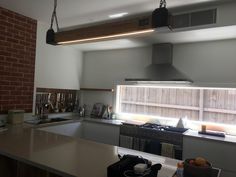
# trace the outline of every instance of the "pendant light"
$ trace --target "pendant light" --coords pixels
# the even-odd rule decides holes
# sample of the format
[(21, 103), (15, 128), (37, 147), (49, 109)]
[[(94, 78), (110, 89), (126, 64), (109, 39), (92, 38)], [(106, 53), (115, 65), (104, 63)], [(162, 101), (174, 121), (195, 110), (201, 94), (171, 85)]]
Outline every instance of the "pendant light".
[(50, 28), (47, 32), (46, 37), (46, 43), (49, 44), (53, 45), (57, 45), (57, 42), (55, 40), (55, 33), (53, 29), (54, 19), (55, 19), (56, 26), (57, 28), (57, 32), (59, 32), (59, 28), (57, 16), (56, 12), (57, 6), (57, 0), (54, 0), (54, 8), (51, 19), (51, 23)]
[[(54, 0), (54, 8), (51, 19), (51, 24), (50, 28), (47, 32), (46, 40), (47, 44), (56, 45), (66, 45), (79, 43), (94, 42), (106, 40), (110, 40), (127, 37), (146, 34), (146, 33), (150, 33), (154, 32), (157, 28), (166, 27), (170, 27), (170, 14), (166, 6), (166, 0), (160, 0), (160, 4), (158, 8), (153, 11), (151, 15), (147, 15), (143, 16), (135, 17), (128, 19), (122, 19), (119, 21), (110, 22), (108, 21), (104, 23), (98, 24), (91, 24), (91, 25), (70, 30), (63, 31), (59, 32), (58, 22), (56, 12), (57, 4), (57, 0)], [(54, 32), (53, 28), (54, 20), (56, 21), (57, 32)]]
[(155, 28), (164, 27), (168, 27), (170, 28), (171, 27), (170, 23), (171, 25), (171, 15), (166, 7), (167, 5), (166, 0), (160, 0), (160, 3), (159, 8), (155, 9), (152, 14), (152, 27)]

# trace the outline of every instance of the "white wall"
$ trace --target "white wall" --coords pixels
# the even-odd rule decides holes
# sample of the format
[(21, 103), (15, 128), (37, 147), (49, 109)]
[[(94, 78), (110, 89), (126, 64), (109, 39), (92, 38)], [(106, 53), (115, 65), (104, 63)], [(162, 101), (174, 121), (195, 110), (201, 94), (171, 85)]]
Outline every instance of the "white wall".
[[(138, 76), (142, 77), (143, 73), (143, 68), (148, 65), (151, 61), (151, 47), (145, 47), (143, 48), (139, 48), (116, 50), (97, 51), (89, 52), (84, 52), (84, 63), (83, 72), (82, 87), (89, 88), (114, 88), (117, 83), (124, 81), (124, 78), (131, 77), (138, 77)], [(87, 105), (86, 114), (90, 114), (92, 108), (94, 103), (103, 103), (107, 105), (111, 105), (116, 106), (114, 105), (115, 99), (115, 92), (104, 92), (84, 91), (80, 93), (81, 97), (81, 103)]]
[(109, 50), (105, 51), (85, 52), (84, 55), (84, 70), (83, 74), (82, 87), (103, 88), (114, 88), (114, 84), (121, 81), (124, 81), (124, 78), (130, 77), (132, 76), (137, 77), (141, 77), (144, 73), (143, 68), (151, 63), (151, 47), (145, 47), (143, 48), (122, 49), (120, 50)]
[(72, 89), (80, 89), (80, 81), (82, 73), (82, 62), (83, 60), (81, 52), (71, 47), (63, 46), (53, 46), (46, 44), (46, 33), (49, 27), (49, 26), (42, 23), (38, 22), (37, 33), (36, 57), (35, 74), (35, 87), (48, 88)]
[(236, 58), (235, 60), (236, 53), (236, 40), (226, 40), (224, 41), (219, 41), (207, 42), (184, 44), (174, 45), (174, 56), (173, 60), (175, 66), (184, 72), (197, 83), (204, 83), (204, 85), (210, 85), (210, 86), (215, 84), (221, 86), (236, 86)]

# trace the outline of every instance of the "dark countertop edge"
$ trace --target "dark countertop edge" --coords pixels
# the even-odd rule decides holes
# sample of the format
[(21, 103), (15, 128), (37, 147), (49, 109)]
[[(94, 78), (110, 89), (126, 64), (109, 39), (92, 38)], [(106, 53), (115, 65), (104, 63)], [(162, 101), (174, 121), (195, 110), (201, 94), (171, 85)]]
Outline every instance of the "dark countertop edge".
[(12, 155), (8, 153), (0, 151), (0, 155), (2, 155), (11, 159), (27, 164), (41, 169), (47, 171), (51, 173), (53, 173), (60, 176), (67, 177), (75, 177), (77, 176), (70, 175), (66, 173), (59, 170), (57, 170), (55, 169), (42, 164), (38, 163), (35, 162), (24, 158), (22, 158), (19, 156)]

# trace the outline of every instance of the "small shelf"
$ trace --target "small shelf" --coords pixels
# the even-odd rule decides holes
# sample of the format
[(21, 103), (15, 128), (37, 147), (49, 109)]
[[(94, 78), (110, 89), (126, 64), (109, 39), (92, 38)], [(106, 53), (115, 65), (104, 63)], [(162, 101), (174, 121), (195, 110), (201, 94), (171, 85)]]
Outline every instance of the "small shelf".
[(114, 92), (114, 89), (107, 89), (93, 88), (80, 88), (80, 91), (96, 91), (109, 92)]

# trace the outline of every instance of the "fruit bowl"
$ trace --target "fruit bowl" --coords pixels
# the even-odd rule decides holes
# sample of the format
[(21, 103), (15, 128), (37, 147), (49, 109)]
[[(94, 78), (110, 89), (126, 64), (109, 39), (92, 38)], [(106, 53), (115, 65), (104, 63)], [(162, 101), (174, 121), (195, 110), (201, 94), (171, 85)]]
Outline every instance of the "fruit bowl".
[(186, 159), (184, 163), (184, 177), (211, 177), (212, 171), (212, 166), (208, 161), (203, 158), (197, 158), (195, 159)]

